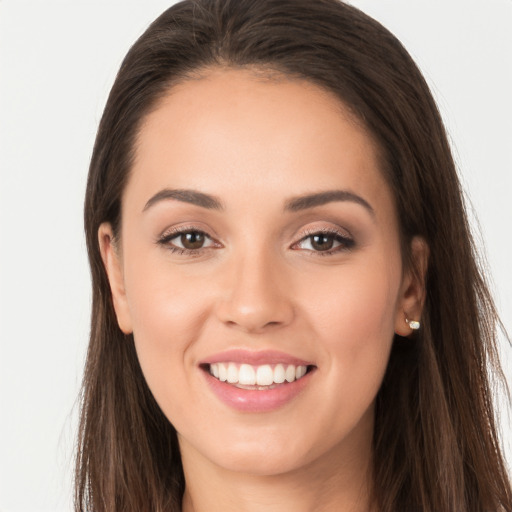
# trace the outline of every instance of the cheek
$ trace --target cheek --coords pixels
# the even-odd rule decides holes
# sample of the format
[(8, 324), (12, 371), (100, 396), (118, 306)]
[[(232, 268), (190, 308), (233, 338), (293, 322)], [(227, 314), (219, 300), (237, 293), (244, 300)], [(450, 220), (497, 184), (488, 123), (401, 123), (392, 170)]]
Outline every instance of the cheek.
[(336, 339), (335, 331), (339, 330), (339, 341), (348, 342), (352, 339), (372, 338), (376, 335), (383, 334), (393, 334), (394, 318), (400, 285), (400, 269), (398, 265), (388, 264), (366, 264), (341, 267), (323, 276), (317, 276), (314, 282), (307, 280), (302, 284), (303, 290), (297, 292), (296, 296), (302, 297), (302, 308), (310, 318), (311, 322), (317, 325), (320, 331), (331, 332)]
[[(189, 280), (180, 272), (172, 269), (164, 262), (147, 259), (142, 266), (134, 257), (127, 266), (125, 278), (129, 308), (133, 326), (135, 344), (140, 364), (148, 384), (158, 400), (160, 387), (169, 385), (169, 377), (173, 375), (180, 380), (187, 379), (186, 364), (193, 364), (188, 359), (189, 349), (200, 335), (206, 315), (207, 308), (205, 294), (201, 292), (201, 279)], [(144, 272), (131, 271), (129, 270), (144, 268)]]
[(312, 283), (304, 283), (304, 290), (310, 290), (308, 295), (298, 292), (297, 296), (307, 296), (308, 300), (302, 303), (301, 308), (308, 322), (314, 329), (314, 338), (321, 347), (326, 367), (331, 372), (332, 378), (342, 382), (344, 389), (352, 389), (354, 397), (361, 393), (371, 395), (377, 392), (387, 364), (394, 334), (394, 322), (400, 285), (401, 268), (399, 263), (392, 260), (383, 261), (373, 258), (361, 265), (340, 267), (336, 272), (331, 272), (329, 278), (316, 280), (316, 284)]

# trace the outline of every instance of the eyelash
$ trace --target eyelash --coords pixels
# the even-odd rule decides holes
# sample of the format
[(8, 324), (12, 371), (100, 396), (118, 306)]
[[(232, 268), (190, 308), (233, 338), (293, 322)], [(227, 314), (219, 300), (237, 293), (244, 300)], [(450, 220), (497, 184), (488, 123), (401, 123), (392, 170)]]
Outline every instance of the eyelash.
[[(202, 251), (222, 246), (219, 243), (214, 241), (205, 231), (192, 227), (179, 227), (181, 228), (174, 229), (169, 232), (165, 232), (157, 241), (159, 245), (163, 246), (174, 254), (181, 255), (198, 256)], [(196, 249), (190, 249), (172, 246), (171, 241), (181, 236), (193, 233), (197, 235), (203, 235), (208, 240), (212, 241), (213, 245), (210, 247), (203, 247)]]
[[(173, 229), (173, 230), (162, 235), (157, 241), (159, 245), (164, 246), (170, 251), (175, 254), (181, 255), (198, 256), (203, 251), (222, 247), (222, 245), (211, 238), (205, 231), (192, 227)], [(308, 248), (304, 250), (319, 256), (328, 256), (339, 252), (350, 251), (355, 247), (355, 242), (351, 237), (341, 233), (334, 229), (312, 229), (303, 233), (299, 241), (291, 245), (292, 250), (299, 250), (298, 248), (294, 249), (295, 247), (316, 235), (324, 235), (334, 237), (334, 242), (338, 242), (339, 245), (331, 249), (323, 251), (316, 251)], [(181, 236), (192, 233), (198, 235), (202, 235), (208, 240), (212, 242), (212, 246), (205, 247), (201, 247), (197, 249), (189, 249), (173, 246), (171, 241)]]
[(335, 229), (322, 228), (320, 229), (315, 229), (307, 230), (302, 236), (300, 240), (292, 245), (292, 248), (295, 247), (316, 235), (334, 236), (334, 242), (338, 242), (339, 245), (331, 249), (323, 251), (317, 251), (309, 249), (304, 249), (312, 253), (316, 256), (329, 256), (341, 252), (347, 252), (351, 250), (355, 247), (355, 241), (349, 236)]

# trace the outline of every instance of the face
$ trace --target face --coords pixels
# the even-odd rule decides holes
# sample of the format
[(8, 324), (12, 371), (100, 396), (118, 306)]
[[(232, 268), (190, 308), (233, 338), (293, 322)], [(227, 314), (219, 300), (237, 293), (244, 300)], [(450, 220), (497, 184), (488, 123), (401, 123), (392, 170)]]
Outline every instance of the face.
[(260, 79), (249, 71), (211, 70), (200, 79), (176, 86), (142, 124), (138, 140), (135, 163), (122, 199), (122, 231), (118, 243), (114, 244), (109, 224), (99, 228), (100, 246), (111, 284), (115, 308), (121, 330), (134, 333), (136, 349), (145, 378), (160, 407), (177, 430), (183, 457), (201, 459), (223, 468), (260, 474), (286, 473), (313, 464), (356, 460), (369, 451), (373, 426), (373, 404), (385, 371), (394, 333), (411, 334), (404, 318), (419, 315), (421, 289), (402, 266), (398, 225), (392, 194), (380, 171), (373, 141), (335, 97), (308, 82)]

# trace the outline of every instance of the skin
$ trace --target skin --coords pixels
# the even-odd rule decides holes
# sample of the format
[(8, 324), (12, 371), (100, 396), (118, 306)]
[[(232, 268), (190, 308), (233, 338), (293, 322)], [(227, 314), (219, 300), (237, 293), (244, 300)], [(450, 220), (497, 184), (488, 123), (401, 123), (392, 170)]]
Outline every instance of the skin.
[[(403, 268), (397, 218), (392, 194), (380, 170), (374, 142), (337, 98), (306, 81), (261, 78), (249, 70), (212, 69), (199, 79), (176, 85), (145, 120), (139, 134), (134, 166), (122, 199), (122, 229), (120, 240), (114, 240), (110, 225), (104, 223), (99, 230), (100, 247), (110, 281), (119, 327), (126, 333), (133, 332), (139, 360), (150, 390), (178, 433), (186, 480), (183, 511), (197, 511), (368, 511), (374, 402), (387, 365), (394, 332), (407, 337), (412, 332), (404, 318), (420, 318), (424, 291), (421, 279), (426, 267), (427, 248), (421, 239), (413, 239), (412, 252), (420, 277)], [(207, 386), (199, 362), (212, 355), (235, 347), (255, 351), (276, 349), (315, 364), (315, 369), (301, 393), (277, 410), (257, 413), (237, 410), (220, 401)], [(334, 190), (346, 190), (367, 202), (372, 211), (354, 200), (339, 200), (297, 211), (285, 211), (286, 203), (296, 196)], [(174, 199), (149, 200), (164, 189), (196, 190), (215, 197), (224, 205), (221, 211)], [(169, 234), (177, 228), (207, 233), (205, 246), (194, 253), (172, 252), (172, 247), (181, 243), (180, 235), (170, 241)], [(311, 233), (331, 231), (332, 252), (318, 250), (312, 244)]]

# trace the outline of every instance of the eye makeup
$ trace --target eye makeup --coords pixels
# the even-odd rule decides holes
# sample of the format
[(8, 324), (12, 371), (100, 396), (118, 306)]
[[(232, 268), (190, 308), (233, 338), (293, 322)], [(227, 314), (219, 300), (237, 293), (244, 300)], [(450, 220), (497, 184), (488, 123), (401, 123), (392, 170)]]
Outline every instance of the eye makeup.
[(333, 228), (310, 228), (302, 234), (302, 238), (290, 247), (294, 250), (305, 250), (320, 256), (328, 256), (336, 253), (348, 251), (355, 247), (355, 242), (353, 238), (345, 233)]
[(206, 250), (217, 249), (223, 247), (219, 242), (215, 240), (207, 233), (203, 230), (193, 226), (180, 226), (166, 231), (157, 239), (156, 243), (175, 254), (182, 255), (198, 256)]
[[(214, 249), (219, 249), (224, 246), (212, 237), (205, 231), (194, 226), (181, 226), (167, 230), (157, 239), (156, 243), (175, 254), (180, 255), (198, 256), (206, 251)], [(353, 238), (344, 231), (333, 228), (309, 228), (302, 232), (299, 240), (291, 245), (290, 249), (298, 251), (305, 251), (311, 253), (312, 255), (327, 256), (351, 250), (355, 247), (355, 242)]]

